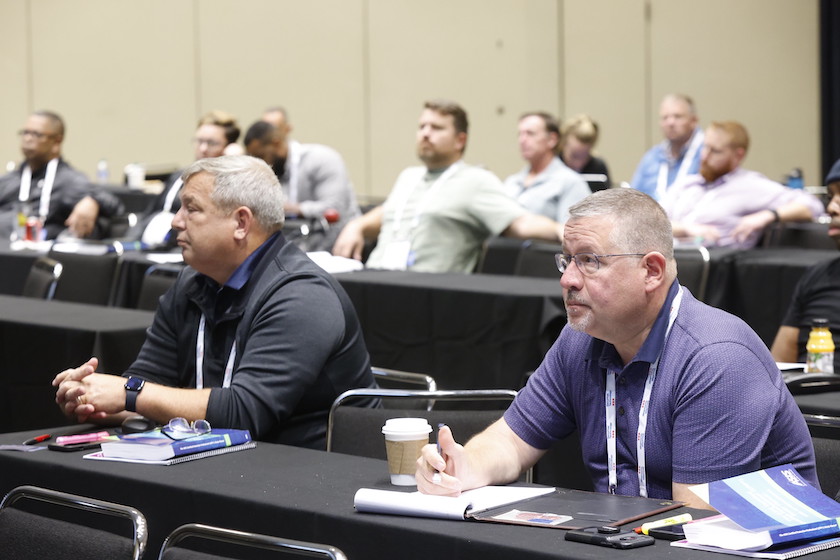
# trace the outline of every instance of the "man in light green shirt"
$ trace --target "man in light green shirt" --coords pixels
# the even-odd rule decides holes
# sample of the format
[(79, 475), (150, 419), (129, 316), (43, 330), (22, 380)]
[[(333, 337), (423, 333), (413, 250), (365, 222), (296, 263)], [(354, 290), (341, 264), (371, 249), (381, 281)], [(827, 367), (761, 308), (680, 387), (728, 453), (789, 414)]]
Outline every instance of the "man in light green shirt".
[(377, 245), (367, 261), (367, 267), (430, 272), (472, 272), (478, 260), (483, 242), (488, 238), (496, 235), (562, 241), (562, 225), (546, 217), (530, 213), (504, 192), (502, 183), (489, 171), (463, 163), (462, 158), (467, 139), (468, 125), (466, 112), (456, 103), (439, 100), (427, 102), (421, 115), (417, 135), (417, 154), (425, 166), (408, 168), (401, 173), (385, 203), (347, 224), (337, 239), (332, 253), (361, 260), (365, 240), (377, 239)]

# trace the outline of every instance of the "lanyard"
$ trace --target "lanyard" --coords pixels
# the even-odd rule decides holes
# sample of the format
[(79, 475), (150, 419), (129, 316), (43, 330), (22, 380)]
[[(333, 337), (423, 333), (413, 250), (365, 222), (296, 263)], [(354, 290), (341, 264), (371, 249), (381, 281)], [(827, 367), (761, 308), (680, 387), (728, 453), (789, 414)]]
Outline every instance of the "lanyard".
[[(605, 403), (606, 419), (606, 440), (609, 483), (609, 492), (615, 495), (617, 487), (616, 421), (615, 419), (616, 411), (615, 399), (616, 395), (616, 373), (608, 370), (606, 378)], [(639, 413), (639, 423), (636, 442), (637, 450), (637, 467), (640, 496), (647, 497), (647, 489), (645, 451), (645, 440), (650, 400), (661, 355), (661, 350), (659, 355), (649, 368)], [(672, 303), (669, 316), (668, 325), (663, 343), (663, 349), (679, 309), (682, 297), (682, 288), (680, 287)]]
[[(683, 159), (676, 176), (674, 182), (686, 176), (695, 156), (702, 144), (705, 135), (701, 132), (695, 132)], [(656, 192), (658, 201), (663, 199), (668, 185), (668, 174), (669, 166), (666, 156), (666, 161), (661, 162), (657, 182)]]
[[(204, 355), (205, 327), (206, 321), (203, 313), (200, 320), (196, 344), (196, 389), (203, 389), (203, 361)], [(228, 388), (231, 383), (233, 368), (236, 355), (236, 339), (233, 343), (225, 369), (224, 378), (222, 388)]]
[(179, 177), (173, 184), (170, 188), (166, 195), (164, 203), (162, 210), (164, 212), (171, 212), (175, 199), (183, 183), (182, 179)]
[[(425, 213), (426, 207), (440, 186), (464, 165), (462, 159), (450, 165), (435, 181), (424, 196), (417, 209), (410, 223), (409, 231), (413, 229), (418, 225), (423, 214)], [(401, 228), (403, 215), (413, 192), (417, 185), (416, 182), (407, 193), (399, 207), (396, 209), (394, 219), (394, 228), (395, 234), (398, 234)]]
[(289, 170), (288, 191), (288, 203), (297, 204), (298, 200), (298, 181), (300, 162), (302, 156), (301, 143), (292, 140), (289, 144), (289, 153), (287, 165)]
[[(56, 174), (58, 162), (58, 158), (54, 158), (48, 162), (39, 203), (39, 216), (43, 221), (49, 213), (49, 205), (53, 186)], [(32, 173), (29, 165), (26, 163), (22, 171), (20, 188), (19, 193), (19, 200), (22, 202), (27, 202), (30, 196), (31, 188)]]

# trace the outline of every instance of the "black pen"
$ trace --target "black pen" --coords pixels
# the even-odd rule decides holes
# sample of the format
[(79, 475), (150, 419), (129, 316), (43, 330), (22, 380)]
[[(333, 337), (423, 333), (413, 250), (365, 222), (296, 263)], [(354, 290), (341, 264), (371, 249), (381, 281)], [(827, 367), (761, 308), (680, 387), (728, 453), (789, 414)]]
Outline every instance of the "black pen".
[(50, 434), (42, 434), (29, 439), (23, 442), (23, 445), (34, 445), (51, 439), (52, 435)]

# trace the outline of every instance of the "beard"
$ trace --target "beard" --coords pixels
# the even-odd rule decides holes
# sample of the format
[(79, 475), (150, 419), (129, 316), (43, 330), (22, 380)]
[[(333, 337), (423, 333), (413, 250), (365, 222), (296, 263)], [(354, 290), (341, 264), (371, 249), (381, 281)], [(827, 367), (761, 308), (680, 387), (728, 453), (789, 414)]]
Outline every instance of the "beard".
[(728, 165), (724, 167), (718, 169), (714, 169), (709, 166), (705, 164), (701, 163), (699, 172), (706, 182), (707, 183), (712, 183), (724, 175), (728, 173), (734, 169), (734, 167)]
[[(567, 324), (574, 330), (585, 333), (591, 325), (592, 321), (592, 315), (591, 310), (587, 308), (583, 313), (578, 312), (574, 316), (569, 313), (569, 307), (568, 303), (578, 301), (582, 303), (582, 300), (576, 296), (577, 292), (570, 290), (567, 294), (564, 303), (566, 309), (567, 319)], [(578, 307), (577, 309), (582, 309)]]

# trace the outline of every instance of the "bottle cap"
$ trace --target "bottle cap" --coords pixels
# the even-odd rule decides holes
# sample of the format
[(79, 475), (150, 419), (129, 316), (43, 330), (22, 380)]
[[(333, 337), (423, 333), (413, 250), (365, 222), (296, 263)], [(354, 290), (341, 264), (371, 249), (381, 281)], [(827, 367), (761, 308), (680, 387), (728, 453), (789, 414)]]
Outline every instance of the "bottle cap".
[(829, 325), (829, 320), (826, 318), (814, 318), (812, 321), (812, 326), (815, 327), (828, 327)]

